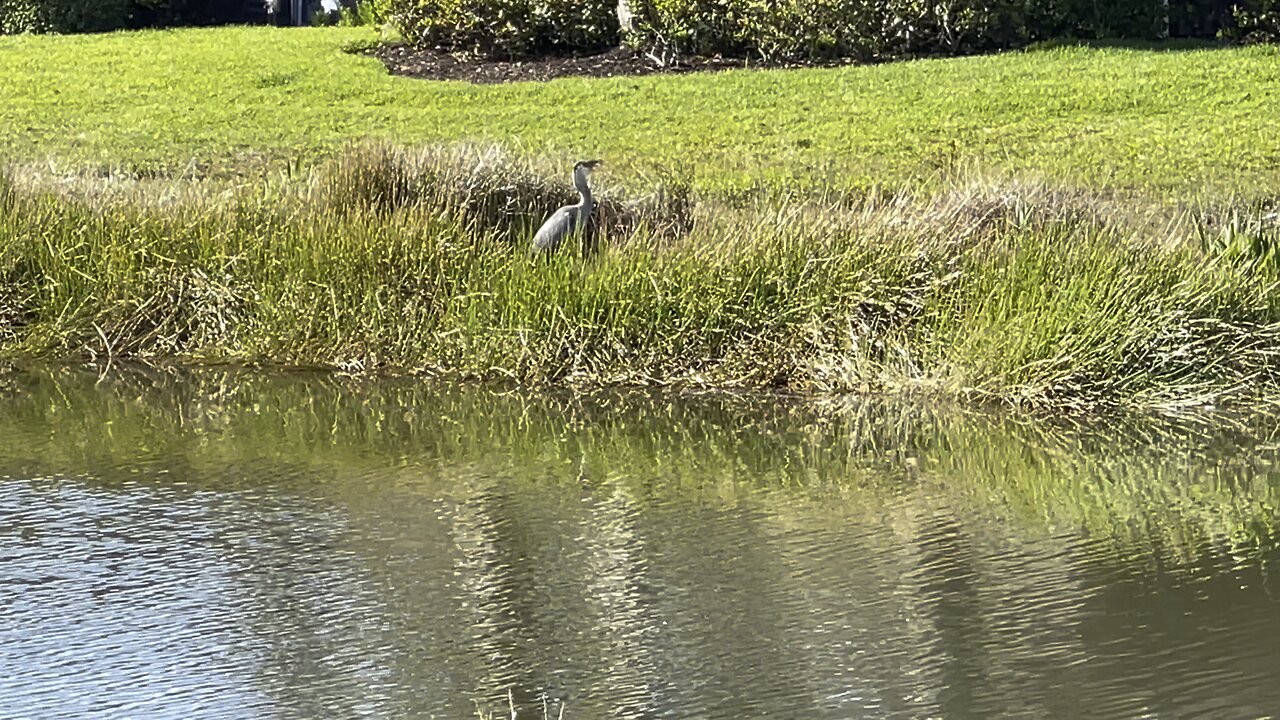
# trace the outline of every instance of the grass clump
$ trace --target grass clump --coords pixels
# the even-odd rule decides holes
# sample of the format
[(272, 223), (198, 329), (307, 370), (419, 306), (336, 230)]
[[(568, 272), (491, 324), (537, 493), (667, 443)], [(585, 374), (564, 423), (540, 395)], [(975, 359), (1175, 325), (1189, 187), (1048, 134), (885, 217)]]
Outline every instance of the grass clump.
[(61, 180), (56, 191), (36, 175), (12, 182), (0, 210), (0, 273), (9, 279), (0, 353), (11, 356), (168, 358), (414, 372), (543, 383), (783, 387), (806, 392), (903, 391), (988, 397), (1043, 404), (1173, 405), (1260, 399), (1275, 393), (1277, 377), (1271, 350), (1277, 334), (1273, 220), (1238, 209), (1235, 225), (1220, 225), (1209, 212), (1155, 210), (1104, 217), (1099, 207), (1041, 186), (968, 183), (936, 195), (874, 195), (827, 205), (757, 201), (743, 205), (681, 191), (635, 199), (622, 189), (602, 189), (601, 253), (563, 253), (546, 264), (527, 257), (532, 230), (568, 187), (492, 150), (414, 151), (367, 144), (307, 175), (249, 188), (190, 182), (118, 193)]
[[(365, 143), (338, 155), (316, 177), (319, 201), (326, 206), (345, 212), (378, 214), (414, 206), (426, 206), (442, 217), (454, 218), (474, 227), (500, 228), (507, 235), (533, 232), (548, 210), (579, 201), (576, 191), (568, 184), (551, 178), (533, 163), (515, 158), (497, 147), (463, 146), (412, 150), (383, 143)], [(619, 237), (632, 234), (642, 227), (666, 236), (686, 231), (691, 221), (692, 192), (687, 183), (675, 178), (657, 178), (649, 193), (622, 201), (608, 194), (597, 198), (593, 220), (597, 229)]]

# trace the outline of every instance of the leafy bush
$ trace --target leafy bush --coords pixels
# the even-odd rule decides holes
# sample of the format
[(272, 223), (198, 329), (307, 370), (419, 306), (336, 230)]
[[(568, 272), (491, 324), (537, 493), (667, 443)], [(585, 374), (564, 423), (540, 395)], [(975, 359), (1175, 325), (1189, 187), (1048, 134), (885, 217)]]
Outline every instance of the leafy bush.
[(97, 32), (120, 29), (129, 25), (136, 4), (130, 0), (43, 0), (42, 4), (46, 7), (48, 26), (58, 32)]
[(242, 21), (246, 6), (244, 0), (0, 0), (0, 34), (14, 34), (26, 32), (49, 32), (64, 33), (95, 32), (137, 27), (187, 25), (203, 25)]
[(1027, 4), (1027, 23), (1037, 39), (1062, 38), (1090, 39), (1109, 38), (1153, 39), (1159, 36), (1163, 19), (1163, 7), (1160, 0), (1122, 0), (1110, 3), (1099, 3), (1094, 0), (1036, 0)]
[(0, 34), (14, 34), (26, 32), (89, 32), (119, 29), (129, 24), (135, 8), (134, 0), (0, 0)]
[(341, 24), (351, 26), (376, 26), (387, 22), (390, 18), (392, 10), (392, 0), (362, 0), (353, 7), (343, 7)]
[(0, 0), (0, 35), (16, 34), (43, 31), (44, 27), (36, 0)]
[(628, 42), (638, 48), (672, 55), (693, 54), (758, 55), (773, 59), (867, 58), (927, 54), (953, 54), (1016, 47), (1051, 38), (1156, 40), (1168, 37), (1211, 38), (1236, 34), (1256, 40), (1272, 40), (1280, 35), (1280, 0), (1126, 0), (1104, 3), (1093, 0), (634, 0), (635, 24), (628, 34)]
[(391, 11), (396, 25), (406, 40), (417, 46), (475, 53), (493, 58), (516, 58), (539, 54), (565, 54), (597, 50), (617, 44), (620, 35), (613, 4), (596, 0), (583, 5), (571, 0), (392, 0)]
[(1233, 6), (1233, 23), (1226, 35), (1231, 38), (1245, 42), (1258, 43), (1269, 43), (1280, 42), (1280, 0), (1258, 0), (1247, 7)]
[(1016, 46), (1028, 40), (1022, 4), (1013, 0), (781, 0), (647, 0), (636, 10), (637, 22), (628, 39), (633, 46), (662, 49), (672, 54), (755, 54), (776, 59), (870, 58), (915, 53), (953, 53)]
[(949, 54), (1004, 48), (1020, 45), (1028, 41), (1028, 34), (1025, 3), (1011, 0), (892, 0), (883, 6), (883, 48), (889, 55), (944, 52)]

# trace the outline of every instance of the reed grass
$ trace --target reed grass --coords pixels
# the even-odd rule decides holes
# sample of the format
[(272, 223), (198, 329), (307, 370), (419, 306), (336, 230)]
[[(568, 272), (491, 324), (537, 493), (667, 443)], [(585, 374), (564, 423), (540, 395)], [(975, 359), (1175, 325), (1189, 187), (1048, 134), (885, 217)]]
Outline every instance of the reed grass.
[(644, 195), (604, 192), (592, 252), (563, 252), (547, 263), (529, 259), (528, 238), (547, 210), (568, 199), (568, 187), (491, 148), (406, 149), (377, 144), (357, 146), (313, 170), (258, 183), (50, 177), (18, 167), (0, 185), (0, 356), (114, 358), (277, 364), (508, 380), (528, 384), (778, 387), (805, 392), (912, 392), (1047, 405), (1176, 406), (1265, 401), (1277, 394), (1277, 222), (1262, 206), (1191, 208), (1116, 206), (1043, 185), (956, 178), (941, 192), (849, 195), (821, 200), (701, 197), (675, 180), (656, 182)]

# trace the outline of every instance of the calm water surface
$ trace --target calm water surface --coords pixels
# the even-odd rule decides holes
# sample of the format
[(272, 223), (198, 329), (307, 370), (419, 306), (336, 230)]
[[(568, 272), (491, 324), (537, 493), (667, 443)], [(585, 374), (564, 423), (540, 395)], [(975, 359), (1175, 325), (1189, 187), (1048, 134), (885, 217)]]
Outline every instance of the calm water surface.
[(1280, 581), (1275, 530), (1280, 527), (1274, 423), (1183, 420), (1040, 422), (1023, 417), (875, 403), (817, 406), (776, 398), (698, 398), (612, 393), (583, 398), (435, 387), (416, 381), (357, 381), (326, 376), (116, 369), (104, 375), (77, 369), (0, 370), (0, 718), (466, 718), (504, 710), (511, 691), (523, 718), (563, 717), (672, 718), (1257, 718), (1280, 713)]

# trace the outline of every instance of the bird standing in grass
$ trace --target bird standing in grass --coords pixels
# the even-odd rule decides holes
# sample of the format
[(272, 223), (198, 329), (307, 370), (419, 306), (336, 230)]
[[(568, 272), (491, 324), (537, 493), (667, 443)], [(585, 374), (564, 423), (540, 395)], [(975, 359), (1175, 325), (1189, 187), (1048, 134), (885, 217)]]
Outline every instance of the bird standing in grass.
[(549, 216), (534, 236), (533, 245), (533, 253), (550, 253), (558, 249), (565, 237), (585, 229), (589, 218), (594, 208), (592, 193), (588, 183), (588, 178), (593, 169), (603, 162), (600, 160), (586, 160), (575, 163), (573, 174), (574, 184), (580, 195), (580, 203), (561, 207)]

